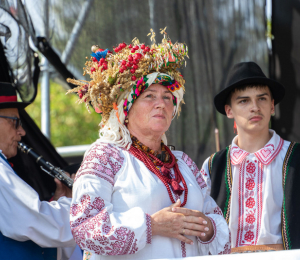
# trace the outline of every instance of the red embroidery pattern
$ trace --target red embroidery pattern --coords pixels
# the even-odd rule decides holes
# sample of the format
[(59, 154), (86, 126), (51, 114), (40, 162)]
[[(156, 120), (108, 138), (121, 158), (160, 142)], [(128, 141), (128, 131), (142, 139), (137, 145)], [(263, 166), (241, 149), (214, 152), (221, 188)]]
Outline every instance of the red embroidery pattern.
[(219, 209), (221, 208), (217, 206), (214, 210), (214, 214), (217, 214), (223, 216), (223, 213), (221, 209)]
[(230, 153), (230, 158), (231, 162), (233, 165), (240, 164), (243, 160), (249, 153), (246, 152), (239, 148), (239, 147), (235, 145), (231, 148)]
[(239, 205), (239, 213), (237, 237), (236, 243), (236, 247), (248, 245), (256, 245), (258, 238), (259, 231), (261, 226), (262, 204), (262, 192), (263, 170), (263, 166), (261, 162), (255, 159), (254, 161), (247, 160), (245, 159), (240, 166), (239, 173), (239, 199), (238, 197)]
[(152, 240), (152, 233), (151, 220), (151, 216), (148, 214), (146, 214), (146, 219), (147, 233), (147, 237), (146, 242), (147, 244), (151, 244)]
[(187, 165), (191, 170), (195, 177), (198, 174), (199, 170), (197, 166), (193, 161), (187, 154), (183, 153), (182, 155), (182, 159)]
[[(182, 159), (187, 165), (191, 170), (194, 176), (196, 177), (199, 172), (199, 170), (197, 166), (192, 160), (189, 156), (184, 153), (182, 155)], [(196, 179), (197, 182), (200, 188), (202, 189), (206, 187), (207, 187), (207, 185), (202, 175), (203, 173), (205, 176), (205, 173), (203, 169), (202, 168), (201, 172)]]
[(230, 254), (231, 252), (231, 234), (229, 231), (229, 242), (226, 243), (224, 247), (224, 250), (221, 252), (217, 254), (219, 255), (226, 254)]
[(202, 168), (200, 172), (201, 172), (201, 174), (205, 177), (209, 176), (208, 175), (203, 168)]
[(123, 227), (114, 228), (114, 226), (111, 226), (108, 212), (106, 212), (104, 200), (98, 197), (91, 201), (90, 195), (84, 195), (80, 200), (80, 204), (73, 204), (70, 211), (72, 217), (78, 217), (74, 221), (70, 221), (71, 230), (76, 243), (78, 244), (81, 249), (94, 252), (99, 255), (116, 255), (133, 254), (138, 250), (137, 245), (137, 239), (135, 239), (135, 233), (127, 228)]
[(88, 153), (88, 154), (84, 159), (80, 168), (76, 176), (75, 181), (80, 177), (84, 175), (94, 175), (99, 177), (107, 181), (112, 185), (114, 185), (114, 177), (121, 168), (123, 164), (124, 158), (120, 156), (120, 152), (121, 151), (109, 144), (103, 143), (96, 143)]
[(181, 241), (181, 246), (182, 256), (183, 258), (186, 257), (186, 249), (185, 242)]
[(273, 144), (269, 144), (265, 146), (265, 147), (261, 149), (257, 152), (256, 151), (255, 155), (259, 160), (259, 161), (265, 165), (267, 165), (271, 163), (276, 156), (277, 156), (281, 149), (284, 143), (283, 139), (281, 137), (278, 145), (275, 151), (275, 148)]

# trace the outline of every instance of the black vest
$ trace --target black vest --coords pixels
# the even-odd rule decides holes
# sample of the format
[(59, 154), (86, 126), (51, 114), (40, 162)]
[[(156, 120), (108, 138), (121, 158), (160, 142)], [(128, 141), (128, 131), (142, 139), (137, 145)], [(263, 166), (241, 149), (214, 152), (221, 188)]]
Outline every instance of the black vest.
[[(281, 222), (282, 226), (282, 231), (283, 245), (285, 249), (300, 249), (300, 144), (293, 142), (291, 142), (286, 154), (283, 164), (282, 173), (282, 182), (284, 194), (283, 193), (282, 218)], [(227, 223), (229, 223), (230, 213), (230, 207), (232, 187), (232, 179), (230, 157), (230, 146), (225, 149), (218, 152), (210, 156), (209, 163), (209, 169), (211, 180), (211, 196), (222, 210)]]

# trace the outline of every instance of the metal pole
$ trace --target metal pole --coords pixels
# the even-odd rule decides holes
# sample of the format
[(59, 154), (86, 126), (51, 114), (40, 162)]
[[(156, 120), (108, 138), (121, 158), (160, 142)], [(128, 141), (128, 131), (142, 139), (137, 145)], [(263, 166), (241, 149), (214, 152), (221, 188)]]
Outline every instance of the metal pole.
[(154, 30), (155, 30), (154, 25), (154, 0), (150, 0), (148, 1), (149, 5), (149, 9), (150, 23), (150, 28)]
[(78, 38), (87, 16), (93, 4), (94, 0), (86, 0), (82, 6), (80, 13), (76, 22), (73, 28), (72, 32), (68, 41), (65, 49), (62, 55), (61, 61), (66, 65), (68, 64), (69, 60), (69, 59), (76, 44)]
[[(49, 83), (49, 64), (48, 60), (44, 57), (43, 56), (42, 63), (42, 68), (43, 74), (41, 88), (41, 129), (43, 134), (49, 139), (50, 139), (50, 93), (49, 88), (50, 90)], [(45, 36), (48, 41), (49, 38), (49, 0), (45, 0)]]

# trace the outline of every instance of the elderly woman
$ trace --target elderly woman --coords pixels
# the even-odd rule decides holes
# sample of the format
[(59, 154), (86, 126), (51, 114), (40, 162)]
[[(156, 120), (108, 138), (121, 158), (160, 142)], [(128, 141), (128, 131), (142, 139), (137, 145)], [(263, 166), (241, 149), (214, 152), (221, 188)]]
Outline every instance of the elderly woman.
[(184, 80), (176, 68), (181, 64), (187, 54), (183, 44), (173, 44), (165, 37), (160, 45), (153, 44), (150, 48), (134, 40), (132, 45), (120, 44), (113, 54), (94, 46), (91, 60), (86, 63), (85, 72), (90, 74), (92, 79), (89, 83), (72, 80), (68, 80), (79, 86), (75, 89), (82, 101), (91, 102), (96, 111), (102, 113), (100, 137), (86, 153), (74, 183), (70, 222), (73, 235), (76, 242), (84, 251), (85, 259), (138, 259), (177, 258), (213, 254), (230, 253), (230, 233), (221, 211), (209, 195), (209, 191), (195, 163), (185, 153), (178, 151), (172, 151), (168, 148), (165, 133), (169, 128), (172, 120), (178, 111), (183, 100)]

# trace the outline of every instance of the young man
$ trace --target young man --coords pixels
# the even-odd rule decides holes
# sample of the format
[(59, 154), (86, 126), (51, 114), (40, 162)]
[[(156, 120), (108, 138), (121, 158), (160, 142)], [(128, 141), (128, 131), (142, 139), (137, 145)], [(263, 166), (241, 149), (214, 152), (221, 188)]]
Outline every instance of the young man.
[[(69, 259), (76, 245), (71, 233), (69, 222), (69, 215), (71, 199), (65, 196), (71, 197), (71, 191), (59, 182), (57, 182), (57, 188), (54, 196), (57, 201), (48, 202), (39, 200), (39, 195), (16, 174), (7, 159), (16, 156), (18, 143), (26, 133), (22, 127), (19, 115), (19, 110), (24, 108), (30, 103), (25, 103), (17, 102), (16, 92), (13, 86), (9, 83), (0, 83), (0, 188), (0, 259), (44, 260), (57, 259)], [(64, 253), (60, 248), (65, 248)]]
[(231, 238), (232, 252), (291, 249), (300, 248), (300, 186), (300, 148), (299, 144), (283, 140), (275, 131), (269, 129), (270, 116), (274, 113), (274, 106), (284, 98), (285, 88), (279, 83), (266, 77), (258, 65), (253, 62), (243, 62), (234, 66), (230, 72), (226, 86), (214, 99), (215, 106), (218, 111), (235, 121), (238, 135), (234, 138), (230, 146), (211, 156), (204, 162), (202, 169), (203, 176), (211, 189), (211, 195), (222, 210), (231, 230)]

